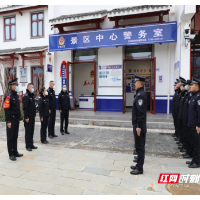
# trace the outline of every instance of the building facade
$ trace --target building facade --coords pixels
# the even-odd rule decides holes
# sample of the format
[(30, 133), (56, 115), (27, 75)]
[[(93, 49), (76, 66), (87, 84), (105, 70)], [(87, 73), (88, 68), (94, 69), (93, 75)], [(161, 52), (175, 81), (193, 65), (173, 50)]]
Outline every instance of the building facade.
[[(20, 83), (20, 90), (25, 91), (26, 84), (35, 80), (35, 85), (38, 89), (41, 84), (47, 87), (50, 80), (55, 80), (56, 90), (57, 95), (60, 91), (63, 83), (67, 84), (71, 99), (72, 109), (79, 109), (99, 111), (128, 112), (131, 110), (135, 90), (134, 83), (134, 74), (140, 74), (146, 77), (145, 89), (148, 99), (148, 111), (155, 113), (171, 113), (171, 100), (174, 93), (174, 79), (180, 75), (188, 80), (192, 76), (198, 76), (198, 35), (199, 27), (195, 26), (199, 15), (199, 7), (195, 5), (187, 5), (171, 6), (167, 5), (157, 6), (123, 6), (116, 8), (116, 6), (58, 6), (52, 5), (40, 7), (36, 6), (30, 7), (23, 6), (19, 7), (9, 7), (0, 9), (0, 27), (4, 27), (4, 31), (0, 33), (0, 65), (11, 68), (13, 63), (16, 70), (16, 76), (20, 78), (20, 69), (23, 73), (24, 66), (26, 69), (27, 83)], [(13, 21), (12, 16), (15, 16), (15, 27), (16, 33), (13, 37), (13, 33), (12, 23), (9, 24), (7, 29), (6, 19), (10, 17), (10, 22)], [(192, 42), (186, 38), (185, 29), (189, 29), (189, 34), (194, 34), (196, 38)], [(129, 44), (122, 41), (115, 43), (121, 38), (117, 33), (121, 31), (125, 41), (130, 41)], [(153, 32), (152, 38), (148, 38), (151, 28)], [(103, 45), (103, 41), (107, 36), (107, 42)], [(41, 23), (41, 17), (44, 17)], [(44, 76), (42, 80), (40, 76)]]

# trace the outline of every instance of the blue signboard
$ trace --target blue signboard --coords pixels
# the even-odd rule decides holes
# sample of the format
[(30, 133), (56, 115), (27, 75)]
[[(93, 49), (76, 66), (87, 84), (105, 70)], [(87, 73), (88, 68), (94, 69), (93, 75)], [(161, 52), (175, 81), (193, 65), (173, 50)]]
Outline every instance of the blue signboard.
[(47, 65), (47, 72), (52, 72), (52, 65), (48, 64)]
[(59, 51), (94, 48), (109, 47), (119, 46), (136, 45), (148, 44), (165, 43), (177, 42), (177, 21), (172, 21), (174, 22), (169, 22), (153, 24), (150, 24), (134, 26), (121, 28), (103, 29), (91, 31), (73, 33), (63, 34), (55, 34), (49, 35), (49, 52)]
[(66, 70), (66, 65), (64, 64), (61, 65), (61, 68), (62, 72), (61, 70), (62, 74), (61, 77), (62, 75), (62, 87), (64, 84), (67, 85), (67, 81), (66, 74), (67, 73)]

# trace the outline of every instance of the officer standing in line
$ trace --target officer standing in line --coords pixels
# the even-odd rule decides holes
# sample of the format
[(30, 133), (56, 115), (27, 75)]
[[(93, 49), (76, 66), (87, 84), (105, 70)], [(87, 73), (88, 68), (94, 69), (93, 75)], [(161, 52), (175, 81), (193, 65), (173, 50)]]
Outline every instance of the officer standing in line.
[[(177, 89), (178, 89), (176, 85), (177, 85), (177, 82), (175, 82), (174, 87), (174, 94), (172, 100), (172, 114), (174, 125), (175, 128), (175, 101), (176, 93)], [(176, 137), (176, 136), (175, 132), (172, 136), (172, 137)]]
[(55, 88), (55, 84), (54, 81), (50, 81), (48, 91), (47, 89), (49, 101), (50, 117), (48, 124), (48, 135), (51, 140), (53, 137), (57, 137), (59, 136), (55, 135), (55, 128), (56, 112), (56, 103), (55, 90), (54, 92)]
[(32, 143), (34, 143), (33, 140), (35, 124), (36, 109), (34, 97), (34, 87), (32, 83), (30, 83), (27, 85), (27, 89), (25, 94), (23, 98), (23, 109), (24, 117), (25, 135), (25, 139), (26, 147), (27, 151), (32, 151), (32, 149), (37, 149), (37, 147)]
[(134, 166), (129, 167), (134, 171), (132, 171), (129, 173), (133, 175), (143, 174), (143, 168), (145, 156), (145, 149), (146, 133), (147, 129), (146, 126), (146, 122), (147, 102), (147, 98), (144, 89), (145, 78), (141, 76), (137, 75), (135, 75), (135, 82), (136, 92), (136, 96), (133, 102), (132, 114), (132, 118), (133, 130), (135, 137), (135, 142), (136, 150), (138, 154), (137, 160), (133, 160), (138, 163)]
[(20, 102), (19, 97), (17, 93), (19, 89), (18, 84), (18, 78), (16, 78), (11, 81), (7, 84), (9, 85), (11, 90), (8, 93), (5, 97), (4, 106), (4, 110), (6, 119), (6, 123), (7, 141), (7, 146), (8, 150), (9, 158), (11, 161), (16, 161), (16, 157), (22, 157), (23, 155), (24, 154), (20, 154), (17, 149), (17, 142), (19, 129), (19, 125), (21, 118), (20, 106)]
[[(192, 82), (191, 80), (187, 80), (185, 87), (186, 92), (185, 93), (185, 99), (183, 107), (183, 131), (184, 129), (183, 134), (183, 146), (186, 150), (186, 152), (187, 153), (183, 154), (183, 158), (191, 158), (192, 156), (191, 141), (191, 137), (190, 130), (188, 126), (188, 103), (191, 98), (192, 94), (190, 91), (190, 83)], [(179, 147), (179, 149), (181, 148), (183, 147)]]
[[(69, 134), (68, 129), (68, 125), (69, 111), (71, 108), (69, 94), (68, 94), (66, 85), (64, 84), (62, 89), (58, 96), (58, 104), (60, 115), (60, 129), (61, 135), (68, 134)], [(63, 128), (63, 123), (65, 119), (65, 132)]]
[(47, 136), (47, 128), (49, 116), (50, 111), (49, 108), (49, 104), (48, 93), (45, 87), (43, 87), (40, 92), (40, 94), (41, 98), (38, 100), (39, 112), (40, 119), (41, 123), (40, 135), (41, 143), (46, 144), (50, 143), (46, 140)]
[(193, 157), (191, 162), (188, 167), (191, 168), (199, 168), (200, 166), (200, 80), (195, 78), (194, 77), (191, 83), (191, 87), (192, 96), (189, 102), (188, 121), (188, 125), (190, 129), (190, 133), (192, 137), (192, 143), (193, 153)]
[[(186, 92), (185, 88), (186, 80), (182, 80), (181, 82), (181, 86), (180, 87), (181, 93), (179, 94), (180, 96), (180, 100), (179, 107), (180, 107), (178, 115), (179, 131), (179, 136), (180, 140), (179, 144), (183, 145), (181, 144), (183, 144), (183, 130), (184, 132), (183, 125), (183, 109), (185, 98), (185, 92)], [(186, 149), (182, 146), (182, 149), (181, 147), (180, 152), (186, 152)]]

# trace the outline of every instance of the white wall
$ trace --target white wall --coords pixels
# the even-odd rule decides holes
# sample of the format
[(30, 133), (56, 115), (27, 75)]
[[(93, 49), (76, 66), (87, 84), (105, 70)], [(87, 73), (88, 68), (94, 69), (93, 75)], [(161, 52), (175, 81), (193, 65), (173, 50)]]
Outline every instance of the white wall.
[[(89, 95), (89, 97), (94, 90), (94, 85), (91, 85), (92, 81), (93, 79), (94, 81), (94, 77), (92, 78), (90, 77), (90, 73), (93, 69), (94, 71), (94, 64), (92, 63), (83, 63), (81, 64), (75, 64), (74, 67), (74, 89), (75, 95), (74, 95), (77, 101), (79, 100), (79, 96), (82, 94), (87, 95)], [(84, 83), (85, 81), (90, 82), (90, 85), (85, 85), (84, 87)]]

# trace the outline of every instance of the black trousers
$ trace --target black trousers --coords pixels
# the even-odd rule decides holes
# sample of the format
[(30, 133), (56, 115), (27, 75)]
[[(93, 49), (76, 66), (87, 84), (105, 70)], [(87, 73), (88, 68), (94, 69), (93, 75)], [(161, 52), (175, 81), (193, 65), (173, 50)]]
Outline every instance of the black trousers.
[(193, 152), (192, 141), (192, 137), (191, 130), (188, 126), (187, 124), (186, 133), (186, 138), (185, 136), (186, 142), (185, 141), (186, 145), (186, 151), (188, 155), (189, 153), (190, 157), (193, 157)]
[(17, 150), (17, 143), (19, 128), (19, 120), (17, 120), (14, 118), (13, 117), (10, 121), (11, 123), (11, 128), (8, 128), (6, 123), (7, 140), (7, 144), (8, 152), (9, 156), (15, 156), (18, 151)]
[(178, 136), (180, 140), (181, 143), (183, 143), (183, 139), (184, 135), (183, 132), (184, 128), (183, 130), (183, 120), (182, 119), (178, 119)]
[(146, 136), (146, 132), (147, 130), (146, 125), (142, 125), (144, 126), (141, 129), (141, 133), (139, 137), (137, 134), (137, 130), (136, 132), (137, 125), (133, 125), (133, 132), (135, 136), (135, 143), (136, 151), (138, 154), (137, 162), (136, 167), (139, 171), (143, 171), (143, 168), (145, 156), (145, 148)]
[(24, 122), (25, 132), (25, 140), (26, 148), (30, 147), (30, 148), (32, 147), (34, 142), (33, 141), (34, 132), (35, 124), (35, 118), (30, 118), (28, 124), (25, 120)]
[(177, 138), (178, 136), (178, 112), (174, 111), (174, 120), (175, 130), (175, 134)]
[(64, 120), (65, 122), (65, 133), (68, 129), (68, 122), (69, 114), (69, 110), (62, 110), (62, 113), (60, 115), (60, 132), (63, 132), (64, 131), (63, 126)]
[(192, 163), (194, 163), (200, 165), (200, 134), (197, 133), (196, 128), (195, 126), (195, 128), (191, 128), (192, 143), (193, 151), (193, 156)]
[(55, 135), (55, 126), (56, 114), (56, 110), (54, 109), (55, 110), (51, 110), (50, 116), (48, 124), (48, 135), (50, 136), (51, 134), (51, 136)]
[(47, 131), (48, 121), (49, 117), (43, 117), (43, 122), (41, 121), (40, 137), (42, 143), (46, 140), (47, 136)]

